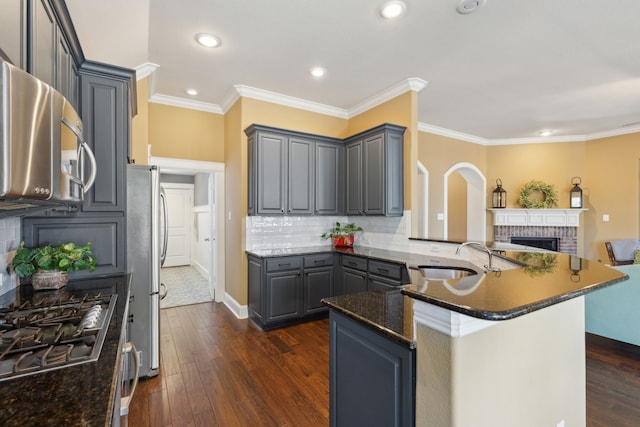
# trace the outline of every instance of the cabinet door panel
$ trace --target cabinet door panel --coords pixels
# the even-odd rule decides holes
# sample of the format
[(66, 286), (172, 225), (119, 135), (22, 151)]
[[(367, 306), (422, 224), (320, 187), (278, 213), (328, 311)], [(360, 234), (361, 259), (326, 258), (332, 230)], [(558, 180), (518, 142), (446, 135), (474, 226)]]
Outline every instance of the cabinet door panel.
[(18, 68), (25, 69), (25, 56), (27, 38), (26, 21), (26, 4), (25, 0), (4, 0), (0, 2), (0, 48), (8, 60)]
[(344, 294), (348, 294), (353, 293), (367, 291), (367, 274), (368, 273), (343, 267), (342, 274), (342, 285), (343, 283)]
[(386, 153), (385, 157), (386, 169), (386, 215), (402, 215), (404, 210), (404, 187), (403, 183), (404, 177), (403, 159), (404, 145), (403, 135), (401, 133), (389, 132), (386, 137)]
[(87, 270), (76, 271), (69, 275), (75, 278), (88, 277), (100, 274), (113, 274), (125, 272), (125, 260), (124, 217), (111, 217), (69, 218), (27, 218), (23, 219), (23, 238), (27, 247), (35, 247), (49, 245), (58, 245), (63, 243), (72, 242), (78, 245), (84, 245), (89, 242), (98, 264), (94, 273)]
[(361, 141), (347, 145), (345, 149), (346, 165), (346, 215), (362, 215), (362, 145)]
[(296, 215), (299, 214), (313, 214), (314, 210), (314, 194), (313, 196), (315, 182), (314, 145), (313, 141), (289, 137), (288, 152), (288, 213)]
[(94, 152), (98, 166), (95, 184), (85, 196), (83, 211), (125, 211), (125, 170), (127, 162), (128, 138), (129, 138), (128, 101), (126, 90), (126, 83), (94, 75), (83, 75), (81, 76), (82, 94), (82, 113), (85, 137)]
[(342, 188), (344, 184), (343, 173), (343, 152), (344, 148), (336, 144), (329, 144), (317, 142), (315, 148), (315, 168), (316, 172), (315, 195), (315, 213), (319, 215), (341, 215), (343, 208), (342, 198), (343, 193)]
[(56, 22), (53, 14), (48, 4), (45, 0), (34, 0), (30, 3), (33, 7), (31, 14), (31, 26), (32, 36), (29, 71), (35, 76), (46, 83), (54, 87), (56, 83), (55, 74), (56, 50)]
[(266, 276), (266, 281), (265, 296), (266, 300), (265, 311), (265, 323), (285, 320), (297, 318), (302, 315), (301, 298), (301, 280), (299, 271), (291, 272), (268, 274)]
[(261, 291), (262, 292), (261, 282), (262, 278), (262, 264), (259, 259), (252, 257), (248, 257), (248, 300), (249, 310), (261, 320), (262, 320), (262, 313), (263, 309), (261, 305), (262, 299)]
[(385, 179), (384, 162), (384, 138), (382, 134), (365, 139), (363, 143), (363, 154), (364, 158), (363, 173), (363, 208), (365, 215), (380, 215), (384, 214), (384, 192), (385, 188), (384, 183)]
[(305, 271), (304, 294), (304, 313), (309, 314), (329, 311), (328, 308), (322, 304), (321, 299), (332, 296), (333, 286), (333, 268), (314, 269)]
[(286, 204), (286, 186), (287, 176), (286, 172), (287, 158), (287, 138), (282, 136), (269, 134), (259, 134), (257, 145), (257, 183), (258, 199), (257, 214), (283, 214)]

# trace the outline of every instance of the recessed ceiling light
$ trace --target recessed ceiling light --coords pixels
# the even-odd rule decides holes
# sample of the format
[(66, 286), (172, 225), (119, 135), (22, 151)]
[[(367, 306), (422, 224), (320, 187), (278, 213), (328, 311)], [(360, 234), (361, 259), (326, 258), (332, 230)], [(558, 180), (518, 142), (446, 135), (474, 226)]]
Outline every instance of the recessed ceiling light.
[(404, 2), (395, 0), (393, 1), (389, 1), (383, 4), (380, 10), (380, 14), (383, 18), (388, 19), (392, 19), (397, 18), (403, 14), (406, 8)]
[(188, 95), (195, 96), (199, 94), (198, 90), (190, 88), (191, 89), (187, 89), (186, 92)]
[(478, 9), (484, 6), (487, 0), (460, 0), (456, 7), (457, 12), (461, 14), (469, 14), (474, 12)]
[(546, 130), (541, 132), (540, 131), (540, 136), (545, 137), (549, 136), (554, 132), (550, 130)]
[(310, 72), (312, 76), (318, 78), (322, 77), (326, 74), (326, 70), (324, 68), (320, 67), (315, 67), (311, 68)]
[(201, 45), (205, 47), (212, 48), (219, 47), (221, 44), (221, 40), (217, 36), (210, 34), (200, 33), (195, 36), (196, 41)]

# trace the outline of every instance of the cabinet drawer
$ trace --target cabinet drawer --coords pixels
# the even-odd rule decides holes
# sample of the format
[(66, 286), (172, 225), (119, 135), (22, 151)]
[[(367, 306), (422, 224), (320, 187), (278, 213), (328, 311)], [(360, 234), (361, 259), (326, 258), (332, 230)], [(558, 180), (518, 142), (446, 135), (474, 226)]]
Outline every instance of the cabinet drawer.
[(271, 272), (300, 269), (302, 264), (302, 257), (280, 257), (278, 258), (268, 258), (266, 261), (266, 271)]
[(329, 253), (325, 254), (312, 255), (304, 256), (304, 267), (307, 268), (327, 266), (333, 266), (333, 254)]
[(367, 259), (365, 258), (356, 257), (348, 255), (342, 255), (342, 265), (348, 267), (360, 270), (366, 271), (367, 267)]
[(402, 270), (404, 266), (399, 264), (370, 260), (369, 265), (369, 273), (377, 275), (391, 278), (395, 279), (400, 280), (402, 276)]

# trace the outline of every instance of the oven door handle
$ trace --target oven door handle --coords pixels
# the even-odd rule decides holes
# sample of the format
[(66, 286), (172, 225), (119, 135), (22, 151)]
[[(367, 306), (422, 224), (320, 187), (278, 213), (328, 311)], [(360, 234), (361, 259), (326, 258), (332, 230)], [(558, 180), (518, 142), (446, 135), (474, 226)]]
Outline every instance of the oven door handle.
[(123, 356), (127, 356), (128, 353), (132, 353), (134, 358), (135, 373), (132, 387), (129, 395), (121, 398), (120, 412), (120, 416), (128, 415), (129, 411), (129, 407), (137, 386), (139, 378), (139, 356), (135, 346), (132, 342), (128, 342), (123, 345), (122, 354)]

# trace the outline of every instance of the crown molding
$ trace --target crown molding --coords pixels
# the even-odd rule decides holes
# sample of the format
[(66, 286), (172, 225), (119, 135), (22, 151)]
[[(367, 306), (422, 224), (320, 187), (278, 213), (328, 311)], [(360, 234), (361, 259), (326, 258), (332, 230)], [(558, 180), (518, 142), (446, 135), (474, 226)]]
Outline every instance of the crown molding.
[(418, 131), (430, 133), (477, 144), (482, 145), (490, 145), (490, 141), (485, 138), (483, 138), (468, 134), (451, 130), (446, 128), (436, 126), (420, 122), (418, 124)]
[(372, 97), (353, 107), (348, 110), (348, 118), (356, 116), (409, 91), (414, 91), (419, 92), (427, 86), (428, 82), (418, 78), (409, 78), (385, 90), (379, 94)]
[(224, 114), (223, 110), (218, 105), (176, 97), (165, 95), (155, 94), (149, 98), (149, 102), (167, 105), (177, 107), (190, 109), (219, 114)]
[(575, 135), (548, 137), (515, 138), (497, 139), (488, 139), (420, 122), (418, 125), (418, 131), (430, 133), (477, 144), (487, 146), (510, 145), (519, 145), (539, 143), (581, 142), (598, 139), (640, 132), (640, 124), (601, 132), (584, 135)]
[(160, 67), (159, 65), (154, 63), (146, 62), (135, 68), (136, 74), (136, 80), (138, 81), (149, 76), (154, 72)]
[[(349, 118), (347, 111), (343, 109), (302, 99), (248, 86), (244, 85), (233, 85), (239, 97), (244, 97), (272, 103), (313, 112), (345, 119)], [(228, 105), (228, 101), (223, 104)]]

